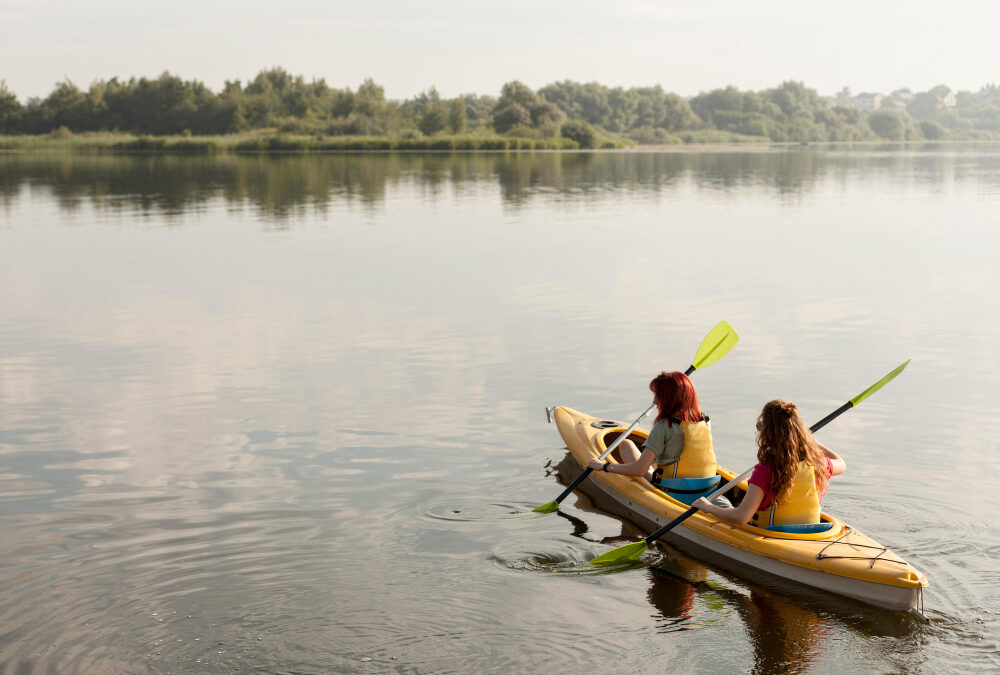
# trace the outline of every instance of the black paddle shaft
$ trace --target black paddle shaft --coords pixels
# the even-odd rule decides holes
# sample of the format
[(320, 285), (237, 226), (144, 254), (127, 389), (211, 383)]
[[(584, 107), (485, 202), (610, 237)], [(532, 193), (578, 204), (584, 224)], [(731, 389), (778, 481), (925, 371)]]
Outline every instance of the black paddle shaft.
[(810, 427), (810, 432), (814, 433), (844, 412), (852, 408), (854, 404), (850, 401), (848, 401), (839, 408)]
[[(673, 520), (651, 534), (644, 539), (647, 545), (659, 538), (684, 521), (699, 510), (693, 506)], [(810, 432), (814, 433), (843, 413), (853, 407), (853, 403), (848, 401), (832, 413), (810, 427)]]
[(558, 503), (561, 503), (571, 492), (593, 472), (593, 468), (587, 467), (562, 493), (554, 500)]

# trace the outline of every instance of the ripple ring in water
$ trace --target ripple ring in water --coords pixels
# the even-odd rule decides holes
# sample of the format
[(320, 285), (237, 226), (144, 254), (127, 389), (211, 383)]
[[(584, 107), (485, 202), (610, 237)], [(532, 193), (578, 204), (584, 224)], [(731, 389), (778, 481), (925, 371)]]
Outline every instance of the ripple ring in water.
[(523, 503), (478, 501), (473, 500), (464, 502), (454, 501), (434, 502), (426, 505), (423, 510), (423, 515), (431, 519), (458, 522), (475, 522), (517, 519), (530, 514), (531, 506)]

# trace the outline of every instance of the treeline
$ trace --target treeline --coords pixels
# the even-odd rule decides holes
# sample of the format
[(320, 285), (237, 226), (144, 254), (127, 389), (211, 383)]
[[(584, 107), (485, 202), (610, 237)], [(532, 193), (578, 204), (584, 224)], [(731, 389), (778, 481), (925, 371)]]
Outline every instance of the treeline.
[(410, 139), (445, 135), (506, 136), (530, 140), (567, 139), (579, 147), (589, 148), (607, 144), (608, 140), (584, 121), (565, 119), (563, 112), (518, 81), (505, 85), (499, 98), (469, 94), (446, 101), (434, 88), (403, 102), (387, 100), (382, 87), (367, 79), (356, 90), (329, 87), (324, 80), (307, 81), (280, 68), (263, 70), (248, 84), (228, 80), (218, 94), (198, 81), (186, 81), (167, 72), (155, 79), (98, 80), (84, 91), (68, 80), (59, 83), (47, 97), (30, 99), (24, 104), (0, 81), (0, 135), (97, 132), (119, 132), (143, 135), (223, 135), (263, 129), (294, 135), (371, 137)]
[(604, 129), (625, 135), (641, 143), (660, 143), (692, 140), (690, 132), (722, 131), (741, 137), (757, 137), (777, 141), (833, 141), (860, 140), (872, 137), (857, 111), (832, 106), (814, 91), (797, 82), (785, 82), (776, 88), (758, 92), (742, 92), (734, 87), (710, 91), (686, 100), (675, 94), (664, 92), (660, 87), (623, 89), (607, 87), (596, 83), (582, 84), (566, 81), (543, 87), (539, 93), (573, 116)]
[[(949, 138), (968, 139), (994, 139), (1000, 137), (1000, 85), (986, 85), (976, 92), (965, 91), (953, 92), (947, 85), (938, 85), (925, 92), (914, 93), (909, 89), (898, 89), (886, 96), (868, 94), (878, 98), (878, 108), (868, 116), (868, 125), (879, 137), (895, 140), (921, 139), (936, 140)], [(846, 88), (835, 97), (837, 101), (850, 101), (850, 91)]]
[(21, 101), (0, 80), (0, 135), (113, 132), (155, 136), (202, 136), (238, 134), (258, 130), (295, 136), (409, 139), (510, 137), (535, 140), (566, 139), (581, 149), (628, 142), (663, 143), (710, 141), (852, 141), (885, 138), (894, 140), (959, 137), (989, 137), (1000, 132), (1000, 90), (995, 86), (952, 95), (946, 86), (916, 94), (901, 89), (880, 101), (879, 109), (867, 113), (845, 92), (828, 99), (799, 82), (785, 82), (777, 87), (755, 92), (729, 87), (702, 93), (687, 100), (660, 87), (611, 88), (597, 83), (556, 82), (535, 91), (517, 80), (504, 85), (497, 97), (469, 94), (446, 100), (433, 88), (405, 101), (386, 100), (384, 89), (369, 79), (355, 89), (330, 87), (323, 79), (307, 81), (280, 68), (263, 70), (249, 82), (229, 81), (217, 93), (196, 80), (188, 81), (167, 73), (155, 78), (97, 80), (85, 90), (68, 81), (59, 82), (48, 96)]

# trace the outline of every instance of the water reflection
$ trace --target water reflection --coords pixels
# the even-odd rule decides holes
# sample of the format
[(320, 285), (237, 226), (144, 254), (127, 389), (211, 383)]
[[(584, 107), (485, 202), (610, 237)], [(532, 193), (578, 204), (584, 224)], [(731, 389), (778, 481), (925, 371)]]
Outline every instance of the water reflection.
[(648, 600), (663, 618), (659, 628), (665, 632), (725, 624), (729, 616), (738, 616), (753, 654), (753, 673), (805, 673), (822, 661), (835, 659), (842, 643), (862, 638), (871, 649), (882, 638), (913, 639), (919, 635), (920, 627), (906, 615), (876, 611), (866, 611), (855, 603), (831, 597), (827, 598), (806, 589), (792, 589), (792, 596), (773, 582), (760, 585), (707, 566), (667, 544), (661, 544), (663, 555), (648, 571), (649, 584)]
[[(997, 305), (996, 218), (1000, 157), (996, 149), (809, 149), (790, 151), (274, 157), (145, 157), (0, 155), (0, 537), (0, 662), (28, 672), (355, 671), (362, 656), (382, 655), (381, 670), (555, 672), (583, 667), (646, 672), (665, 649), (713, 664), (727, 630), (738, 665), (715, 670), (780, 669), (799, 658), (823, 670), (864, 668), (895, 672), (955, 664), (996, 670), (998, 530), (955, 503), (955, 494), (976, 494), (980, 513), (996, 512), (998, 318), (982, 308)], [(929, 629), (893, 628), (854, 605), (796, 595), (749, 575), (729, 578), (715, 561), (689, 568), (668, 553), (659, 571), (572, 575), (597, 553), (636, 537), (569, 498), (557, 517), (526, 513), (560, 491), (544, 461), (564, 454), (541, 406), (562, 402), (631, 419), (652, 367), (683, 367), (704, 331), (724, 317), (745, 337), (725, 363), (697, 376), (727, 465), (751, 461), (752, 426), (762, 398), (783, 394), (822, 414), (906, 355), (915, 363), (886, 395), (824, 432), (856, 466), (830, 496), (831, 511), (871, 531), (930, 576)], [(607, 623), (632, 652), (578, 649), (572, 638), (605, 630)], [(631, 265), (608, 267), (611, 244), (636, 242)], [(936, 411), (934, 436), (926, 434), (928, 404)]]
[[(866, 649), (871, 650), (884, 638), (895, 638), (892, 649), (918, 642), (923, 626), (908, 614), (877, 609), (852, 600), (788, 582), (704, 551), (696, 557), (661, 539), (646, 557), (648, 587), (645, 598), (656, 611), (656, 631), (665, 634), (709, 628), (722, 629), (739, 621), (753, 657), (753, 673), (800, 673), (836, 658), (838, 645), (856, 640), (864, 642)], [(614, 547), (644, 536), (631, 523), (614, 517), (619, 524), (614, 535), (601, 537), (601, 546)], [(583, 518), (559, 510), (558, 515), (572, 523), (574, 536), (586, 539), (592, 530)], [(562, 484), (575, 477), (578, 465), (568, 452), (559, 465), (558, 480)], [(586, 513), (601, 514), (587, 496), (579, 495), (574, 507)], [(891, 660), (892, 654), (880, 654), (880, 660)]]
[(88, 202), (98, 209), (178, 216), (219, 200), (230, 207), (246, 205), (278, 225), (311, 213), (325, 214), (333, 203), (341, 201), (372, 209), (383, 203), (389, 192), (404, 183), (417, 185), (425, 198), (433, 199), (452, 189), (458, 194), (483, 186), (497, 189), (504, 204), (514, 208), (536, 196), (555, 194), (576, 200), (605, 199), (613, 192), (650, 197), (690, 182), (700, 189), (722, 194), (744, 187), (766, 187), (782, 198), (810, 191), (821, 181), (841, 182), (862, 171), (877, 180), (899, 181), (902, 176), (930, 184), (946, 185), (954, 181), (979, 180), (995, 189), (1000, 185), (1000, 154), (984, 164), (983, 151), (970, 148), (923, 153), (890, 149), (855, 152), (833, 149), (770, 150), (749, 148), (736, 152), (612, 153), (511, 153), (371, 155), (175, 157), (167, 156), (86, 156), (63, 154), (0, 154), (0, 203), (9, 206), (27, 188), (46, 188), (64, 211), (75, 211)]

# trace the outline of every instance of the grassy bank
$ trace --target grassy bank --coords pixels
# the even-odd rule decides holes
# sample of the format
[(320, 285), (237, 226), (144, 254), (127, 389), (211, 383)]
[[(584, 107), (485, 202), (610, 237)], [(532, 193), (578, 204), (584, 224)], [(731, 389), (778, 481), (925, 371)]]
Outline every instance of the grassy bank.
[[(288, 134), (260, 133), (214, 136), (136, 136), (128, 134), (100, 133), (72, 134), (64, 131), (43, 135), (0, 136), (0, 150), (15, 151), (48, 150), (106, 153), (158, 153), (183, 154), (250, 153), (395, 152), (400, 151), (503, 151), (538, 150), (576, 150), (580, 147), (576, 141), (560, 137), (535, 139), (518, 137), (461, 135), (406, 138), (363, 136), (311, 136)], [(629, 147), (631, 143), (620, 139), (600, 138), (596, 145), (603, 150)]]

